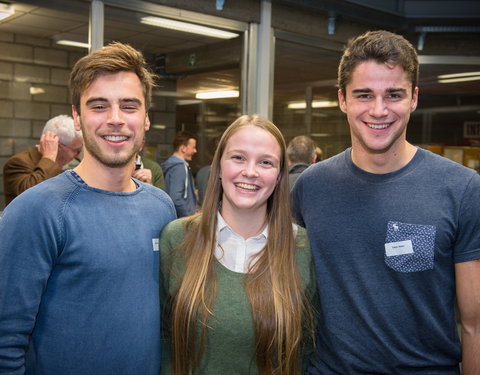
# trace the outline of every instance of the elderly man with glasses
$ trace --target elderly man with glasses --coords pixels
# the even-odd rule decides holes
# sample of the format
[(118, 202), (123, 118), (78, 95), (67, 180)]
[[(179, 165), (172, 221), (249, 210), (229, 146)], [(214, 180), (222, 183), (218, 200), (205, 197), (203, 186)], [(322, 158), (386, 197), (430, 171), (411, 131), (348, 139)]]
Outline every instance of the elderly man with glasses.
[(7, 205), (18, 195), (29, 188), (37, 184), (61, 173), (66, 165), (70, 163), (73, 159), (78, 158), (82, 150), (83, 143), (81, 131), (75, 131), (72, 117), (65, 115), (59, 115), (49, 120), (45, 125), (38, 145), (33, 146), (28, 150), (14, 155), (7, 160), (4, 167), (4, 185), (5, 205)]

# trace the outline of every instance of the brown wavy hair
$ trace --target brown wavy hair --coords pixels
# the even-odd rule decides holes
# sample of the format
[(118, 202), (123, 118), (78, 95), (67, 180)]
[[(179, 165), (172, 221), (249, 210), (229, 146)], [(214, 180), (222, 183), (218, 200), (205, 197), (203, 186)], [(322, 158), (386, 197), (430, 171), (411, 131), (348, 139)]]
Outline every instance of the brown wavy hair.
[(148, 112), (151, 104), (152, 89), (155, 85), (155, 76), (148, 66), (142, 53), (127, 44), (117, 42), (113, 42), (108, 45), (89, 54), (83, 57), (77, 61), (72, 70), (69, 83), (72, 103), (79, 114), (80, 112), (80, 101), (81, 95), (93, 82), (99, 75), (106, 74), (113, 74), (124, 71), (136, 73), (143, 87), (143, 91), (145, 99), (145, 108)]
[(214, 157), (201, 217), (193, 216), (186, 220), (186, 235), (184, 241), (177, 250), (182, 252), (185, 263), (185, 272), (173, 301), (172, 313), (172, 326), (173, 368), (176, 375), (191, 374), (199, 364), (205, 349), (206, 333), (216, 293), (215, 256), (217, 215), (223, 192), (220, 177), (220, 162), (228, 141), (239, 129), (249, 126), (256, 126), (266, 131), (274, 136), (281, 148), (280, 169), (278, 182), (267, 202), (267, 220), (269, 231), (267, 243), (257, 260), (245, 275), (244, 285), (251, 308), (254, 325), (256, 356), (256, 363), (260, 374), (265, 375), (277, 374), (286, 375), (296, 375), (300, 373), (300, 356), (305, 326), (311, 327), (312, 315), (296, 265), (294, 233), (292, 227), (285, 142), (279, 129), (271, 122), (257, 115), (245, 115), (240, 117), (227, 128), (220, 140)]
[(346, 95), (346, 86), (350, 83), (354, 71), (357, 66), (362, 63), (369, 60), (374, 60), (380, 63), (384, 63), (394, 65), (398, 65), (406, 72), (414, 90), (417, 85), (419, 73), (419, 65), (417, 53), (415, 49), (410, 42), (406, 40), (403, 36), (383, 30), (377, 30), (375, 31), (369, 31), (355, 38), (349, 40), (340, 62), (338, 70), (338, 86), (345, 97)]

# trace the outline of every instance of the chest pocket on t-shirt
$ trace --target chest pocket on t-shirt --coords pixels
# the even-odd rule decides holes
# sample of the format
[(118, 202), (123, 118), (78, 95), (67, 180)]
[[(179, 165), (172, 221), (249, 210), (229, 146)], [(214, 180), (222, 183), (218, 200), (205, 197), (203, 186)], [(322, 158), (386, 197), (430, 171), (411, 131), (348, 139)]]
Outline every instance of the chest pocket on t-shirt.
[(410, 224), (393, 221), (387, 222), (387, 233), (385, 243), (385, 261), (386, 265), (394, 270), (401, 272), (415, 272), (427, 270), (434, 268), (434, 247), (436, 230), (435, 226), (430, 225)]

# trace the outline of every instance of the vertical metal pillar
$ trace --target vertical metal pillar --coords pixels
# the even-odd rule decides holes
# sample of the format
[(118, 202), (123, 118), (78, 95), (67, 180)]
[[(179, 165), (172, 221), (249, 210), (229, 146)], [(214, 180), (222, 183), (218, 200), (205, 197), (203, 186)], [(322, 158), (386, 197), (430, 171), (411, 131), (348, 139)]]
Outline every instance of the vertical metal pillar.
[(273, 82), (274, 60), (274, 39), (271, 26), (272, 5), (270, 0), (261, 0), (261, 22), (258, 28), (258, 43), (256, 48), (257, 54), (256, 92), (256, 103), (255, 108), (257, 113), (269, 119), (272, 119), (273, 105)]
[(306, 89), (305, 96), (305, 100), (306, 106), (304, 118), (305, 129), (305, 133), (307, 136), (311, 136), (312, 128), (311, 130), (312, 124), (312, 109), (313, 95), (313, 91), (312, 86), (307, 86)]
[(89, 53), (99, 49), (103, 47), (104, 43), (104, 5), (103, 1), (99, 0), (92, 0), (91, 2), (89, 24)]

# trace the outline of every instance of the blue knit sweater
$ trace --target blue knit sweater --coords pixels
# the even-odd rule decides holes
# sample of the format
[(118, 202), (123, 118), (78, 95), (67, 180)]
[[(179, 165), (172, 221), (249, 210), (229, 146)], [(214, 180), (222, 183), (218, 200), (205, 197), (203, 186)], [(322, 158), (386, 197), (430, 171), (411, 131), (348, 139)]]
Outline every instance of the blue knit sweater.
[(160, 337), (158, 280), (159, 268), (158, 236), (161, 229), (175, 217), (175, 209), (170, 199), (163, 191), (137, 181), (138, 189), (128, 193), (110, 192), (89, 187), (71, 170), (27, 190), (15, 199), (6, 209), (0, 223), (0, 373), (45, 375), (68, 374), (157, 375), (160, 363)]

